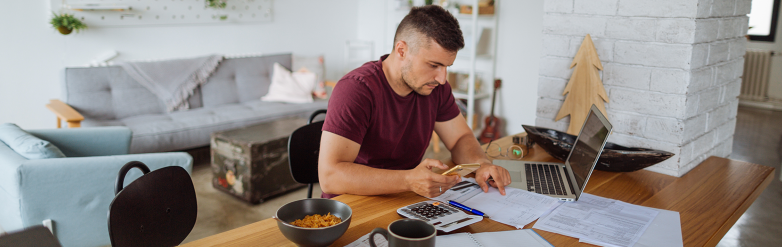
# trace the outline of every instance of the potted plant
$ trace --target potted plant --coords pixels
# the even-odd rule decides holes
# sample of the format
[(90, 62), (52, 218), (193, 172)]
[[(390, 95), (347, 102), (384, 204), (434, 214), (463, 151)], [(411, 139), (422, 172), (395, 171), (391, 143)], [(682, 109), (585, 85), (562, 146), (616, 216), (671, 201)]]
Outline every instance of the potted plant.
[[(207, 6), (208, 7), (213, 8), (218, 10), (225, 9), (227, 6), (226, 0), (206, 0), (205, 2)], [(227, 15), (221, 14), (219, 16), (220, 20), (225, 20), (227, 19)]]
[(87, 28), (87, 25), (83, 23), (72, 15), (67, 13), (57, 14), (53, 12), (53, 16), (50, 22), (54, 28), (56, 28), (61, 34), (66, 35), (70, 34), (74, 30), (78, 31)]

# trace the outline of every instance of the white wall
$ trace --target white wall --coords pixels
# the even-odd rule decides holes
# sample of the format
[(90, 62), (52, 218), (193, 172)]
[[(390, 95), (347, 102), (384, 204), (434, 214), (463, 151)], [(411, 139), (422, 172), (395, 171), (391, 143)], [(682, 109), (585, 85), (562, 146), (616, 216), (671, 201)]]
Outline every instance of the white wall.
[(535, 125), (536, 112), (538, 95), (538, 72), (542, 46), (543, 1), (526, 1), (507, 0), (498, 2), (499, 20), (498, 42), (496, 68), (496, 75), (504, 81), (498, 96), (498, 113), (504, 121), (506, 134), (515, 134), (524, 131), (521, 124)]
[(302, 55), (324, 55), (327, 71), (327, 79), (334, 80), (341, 78), (344, 55), (344, 41), (357, 38), (358, 0), (278, 0), (273, 3), (273, 22), (256, 24), (231, 24), (94, 28), (64, 36), (49, 26), (48, 20), (51, 13), (48, 0), (5, 1), (0, 9), (0, 19), (5, 25), (0, 36), (0, 123), (13, 122), (25, 129), (55, 128), (55, 116), (43, 106), (51, 99), (60, 97), (60, 74), (64, 67), (85, 65), (98, 55), (109, 50), (117, 50), (120, 55), (116, 60), (130, 60), (190, 57), (216, 53), (233, 55), (249, 53), (274, 53), (291, 52)]
[(778, 18), (776, 34), (774, 42), (750, 41), (747, 44), (747, 48), (764, 49), (777, 51), (777, 55), (773, 57), (768, 92), (770, 98), (782, 99), (782, 18)]
[[(526, 1), (505, 0), (497, 2), (498, 28), (496, 66), (496, 77), (502, 79), (503, 83), (498, 95), (496, 114), (504, 121), (504, 133), (511, 134), (523, 132), (522, 124), (534, 125), (537, 100), (538, 65), (541, 47), (543, 6), (543, 1)], [(398, 0), (377, 0), (371, 1), (361, 0), (359, 6), (358, 33), (358, 39), (375, 42), (375, 56), (388, 53), (391, 48), (385, 46), (391, 43), (397, 22), (406, 14), (395, 10)], [(488, 113), (490, 109), (490, 101), (486, 99), (478, 102), (480, 109), (476, 109), (476, 113)], [(466, 3), (471, 1), (461, 1)]]

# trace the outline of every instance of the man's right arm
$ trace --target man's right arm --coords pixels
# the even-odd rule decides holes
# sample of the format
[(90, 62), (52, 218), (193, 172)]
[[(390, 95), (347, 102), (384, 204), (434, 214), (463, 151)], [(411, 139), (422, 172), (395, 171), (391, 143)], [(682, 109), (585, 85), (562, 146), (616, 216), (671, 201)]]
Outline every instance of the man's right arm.
[(359, 153), (360, 145), (345, 137), (323, 130), (321, 140), (318, 169), (320, 187), (325, 193), (334, 194), (375, 195), (397, 193), (407, 191), (412, 191), (423, 196), (434, 197), (441, 194), (440, 188), (445, 191), (461, 180), (456, 176), (445, 176), (431, 172), (431, 168), (436, 167), (444, 170), (448, 167), (438, 160), (428, 159), (424, 160), (415, 168), (411, 170), (391, 170), (374, 168), (359, 164), (353, 163)]

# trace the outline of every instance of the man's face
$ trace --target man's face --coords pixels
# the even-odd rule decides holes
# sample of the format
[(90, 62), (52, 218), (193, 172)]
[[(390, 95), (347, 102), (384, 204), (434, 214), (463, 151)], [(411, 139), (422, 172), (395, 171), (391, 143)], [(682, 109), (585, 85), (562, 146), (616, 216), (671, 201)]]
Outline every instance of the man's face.
[(447, 51), (434, 41), (429, 38), (428, 45), (422, 45), (414, 54), (410, 53), (405, 58), (402, 68), (402, 79), (412, 90), (421, 95), (426, 96), (430, 95), (434, 89), (438, 86), (446, 83), (447, 71), (447, 67), (452, 65), (456, 57), (456, 52)]

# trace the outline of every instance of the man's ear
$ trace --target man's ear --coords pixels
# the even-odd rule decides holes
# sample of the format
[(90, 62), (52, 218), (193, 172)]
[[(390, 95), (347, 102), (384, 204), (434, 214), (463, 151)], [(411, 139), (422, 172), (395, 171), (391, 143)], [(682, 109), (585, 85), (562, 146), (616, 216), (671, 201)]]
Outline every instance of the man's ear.
[(409, 51), (409, 47), (405, 41), (401, 40), (395, 43), (394, 51), (400, 59), (404, 59), (405, 55), (407, 55)]

